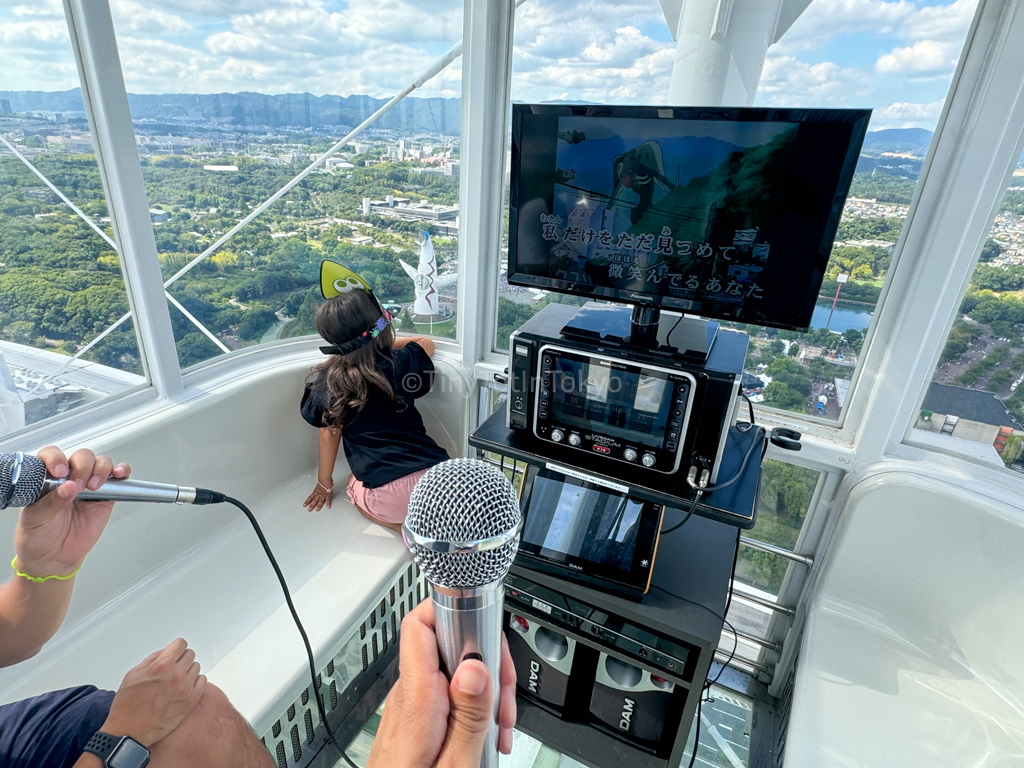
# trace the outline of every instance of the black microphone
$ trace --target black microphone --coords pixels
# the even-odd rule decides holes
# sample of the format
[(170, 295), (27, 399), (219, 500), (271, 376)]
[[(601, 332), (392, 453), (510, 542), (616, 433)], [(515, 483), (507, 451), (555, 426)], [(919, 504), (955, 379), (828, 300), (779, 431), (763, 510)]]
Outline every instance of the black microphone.
[[(225, 498), (224, 494), (206, 489), (126, 479), (110, 478), (96, 490), (84, 489), (77, 494), (76, 499), (91, 500), (148, 502), (204, 505), (222, 502)], [(44, 462), (39, 457), (17, 453), (0, 453), (0, 510), (11, 506), (22, 507), (30, 505), (46, 494), (65, 483), (67, 479), (49, 478)]]

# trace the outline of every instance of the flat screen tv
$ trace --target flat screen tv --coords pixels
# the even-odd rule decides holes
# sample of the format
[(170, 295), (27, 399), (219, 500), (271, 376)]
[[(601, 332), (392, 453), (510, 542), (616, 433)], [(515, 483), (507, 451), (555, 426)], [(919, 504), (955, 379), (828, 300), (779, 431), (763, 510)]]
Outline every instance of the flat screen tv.
[(508, 281), (512, 284), (632, 304), (662, 306), (701, 316), (795, 330), (808, 329), (870, 116), (870, 110), (723, 108), (678, 108), (517, 104), (513, 106), (509, 236)]

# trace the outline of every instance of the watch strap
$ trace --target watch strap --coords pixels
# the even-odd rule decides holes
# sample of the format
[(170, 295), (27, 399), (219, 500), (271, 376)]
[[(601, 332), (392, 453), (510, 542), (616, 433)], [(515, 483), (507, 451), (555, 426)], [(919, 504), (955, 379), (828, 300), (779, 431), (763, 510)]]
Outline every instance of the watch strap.
[(84, 748), (84, 752), (88, 752), (96, 755), (105, 763), (115, 748), (120, 742), (122, 738), (100, 731), (96, 731), (92, 736)]

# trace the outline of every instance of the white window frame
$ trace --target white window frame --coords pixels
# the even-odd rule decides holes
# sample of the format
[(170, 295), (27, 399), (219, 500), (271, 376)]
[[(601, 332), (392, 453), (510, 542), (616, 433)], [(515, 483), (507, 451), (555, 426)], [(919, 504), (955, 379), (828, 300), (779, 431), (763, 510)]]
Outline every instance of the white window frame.
[(64, 0), (65, 13), (80, 79), (84, 104), (92, 132), (94, 151), (107, 201), (143, 366), (160, 397), (173, 397), (183, 391), (181, 376), (145, 189), (108, 0)]

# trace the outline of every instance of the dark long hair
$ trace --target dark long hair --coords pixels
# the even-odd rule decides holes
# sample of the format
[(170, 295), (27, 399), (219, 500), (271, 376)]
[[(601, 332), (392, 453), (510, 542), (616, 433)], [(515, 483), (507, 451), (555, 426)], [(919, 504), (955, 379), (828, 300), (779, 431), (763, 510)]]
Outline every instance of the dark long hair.
[[(394, 392), (388, 380), (378, 369), (378, 364), (383, 360), (390, 362), (390, 353), (395, 340), (394, 329), (389, 323), (377, 337), (363, 347), (344, 355), (331, 355), (314, 370), (323, 376), (327, 390), (325, 421), (337, 427), (342, 426), (342, 418), (349, 409), (358, 411), (366, 404), (372, 386), (382, 390), (389, 398), (394, 399)], [(353, 290), (328, 299), (321, 304), (316, 313), (314, 323), (318, 332), (327, 343), (340, 345), (350, 341), (372, 327), (382, 314), (374, 296), (365, 291)]]

